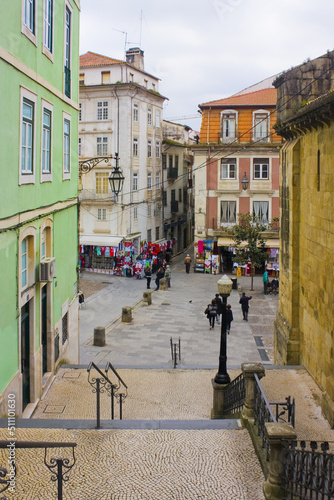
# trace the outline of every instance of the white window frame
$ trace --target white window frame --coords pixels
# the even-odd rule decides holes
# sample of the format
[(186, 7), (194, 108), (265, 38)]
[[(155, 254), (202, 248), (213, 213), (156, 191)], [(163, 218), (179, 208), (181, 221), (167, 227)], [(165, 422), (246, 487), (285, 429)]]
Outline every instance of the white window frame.
[(108, 154), (108, 136), (98, 136), (96, 139), (96, 148), (97, 156), (107, 156)]
[[(63, 112), (63, 180), (70, 180), (71, 178), (71, 117), (72, 116), (67, 113)], [(65, 145), (65, 139), (68, 135), (65, 135), (65, 123), (69, 123), (69, 133), (68, 138), (69, 136), (68, 144)], [(67, 160), (68, 158), (68, 166), (67, 163), (66, 158)], [(67, 145), (68, 147), (68, 152), (67, 149)]]
[[(21, 32), (33, 43), (37, 46), (37, 0), (22, 0), (21, 26)], [(27, 9), (29, 8), (29, 4), (33, 6), (33, 12), (31, 18), (29, 15), (29, 20), (27, 18)]]
[(160, 141), (156, 141), (156, 158), (160, 158)]
[(138, 146), (139, 142), (138, 138), (133, 138), (133, 155), (134, 157), (138, 157)]
[(147, 175), (147, 188), (148, 190), (152, 190), (152, 173), (149, 172)]
[[(37, 105), (37, 95), (26, 89), (21, 86), (20, 99), (21, 112), (20, 115), (20, 135), (19, 152), (20, 150), (19, 159), (19, 184), (30, 184), (35, 183), (36, 149), (36, 127)], [(24, 127), (23, 121), (23, 108), (24, 100), (30, 101), (33, 105), (33, 116), (32, 131), (33, 135), (32, 142), (32, 171), (22, 170), (22, 164), (23, 158), (22, 152)]]
[(29, 247), (29, 238), (27, 235), (21, 242), (21, 288), (22, 290), (28, 287), (28, 261), (29, 257), (28, 253)]
[[(265, 159), (268, 161), (257, 162), (259, 161), (255, 162), (253, 159), (253, 180), (268, 180), (270, 179), (269, 170), (269, 159)], [(260, 168), (258, 170), (259, 176), (256, 176), (255, 168), (256, 166)], [(264, 166), (268, 167), (267, 168), (267, 174), (268, 175), (264, 176)]]
[[(268, 142), (269, 140), (270, 115), (270, 113), (266, 110), (258, 110), (253, 112), (253, 141), (260, 142)], [(258, 118), (260, 123), (257, 123)], [(259, 119), (259, 115), (261, 115)], [(258, 132), (261, 131), (261, 133)]]
[(160, 172), (157, 172), (156, 175), (156, 186), (155, 184), (156, 189), (159, 189), (160, 187)]
[[(237, 178), (237, 164), (236, 159), (232, 159), (235, 161), (228, 163), (229, 159), (221, 159), (221, 174), (220, 176), (221, 180), (236, 180)], [(224, 171), (224, 170), (226, 169), (226, 175)]]
[(96, 172), (95, 177), (95, 188), (96, 194), (108, 194), (109, 190), (109, 174), (104, 172)]
[[(221, 112), (221, 139), (223, 143), (227, 143), (235, 141), (237, 139), (238, 119), (238, 113), (234, 110), (225, 110)], [(231, 130), (230, 121), (232, 122), (232, 116), (234, 123), (234, 130)]]
[(156, 127), (159, 128), (160, 128), (160, 110), (156, 110)]
[(147, 152), (147, 156), (148, 158), (152, 158), (152, 140), (148, 140)]
[(106, 208), (98, 208), (97, 211), (97, 220), (100, 221), (105, 221), (107, 220), (106, 213)]
[(109, 114), (109, 102), (107, 101), (98, 101), (97, 104), (97, 120), (100, 121), (104, 121), (108, 120)]
[(137, 191), (138, 189), (138, 173), (136, 172), (133, 173), (132, 184), (132, 189), (133, 191)]
[(148, 116), (147, 114), (148, 120), (148, 126), (152, 126), (152, 108), (150, 107), (148, 107)]
[(52, 62), (53, 60), (54, 35), (54, 0), (43, 0), (43, 47), (42, 51)]
[[(237, 201), (235, 200), (220, 200), (220, 222), (221, 226), (224, 226), (229, 227), (235, 224), (236, 224), (237, 218)], [(223, 220), (223, 203), (227, 204), (226, 210), (226, 214), (227, 216), (226, 220)], [(234, 204), (234, 206), (232, 205), (229, 204)]]
[(134, 207), (133, 214), (133, 216), (134, 220), (138, 220), (138, 207)]
[(133, 121), (136, 123), (140, 122), (139, 121), (139, 107), (138, 103), (134, 103), (133, 106)]
[[(53, 105), (45, 100), (42, 100), (42, 116), (41, 120), (42, 128), (41, 126), (42, 131), (41, 144), (41, 182), (52, 182), (52, 175), (53, 167), (52, 169), (53, 159), (53, 153), (52, 155), (53, 147)], [(44, 123), (44, 111), (47, 111), (50, 115), (50, 140), (49, 163), (49, 171), (44, 170), (43, 160), (44, 156), (45, 136)]]
[[(269, 200), (253, 200), (252, 205), (252, 213), (254, 217), (254, 219), (265, 225), (269, 223), (270, 217), (270, 205)], [(262, 213), (263, 206), (260, 205), (264, 203), (265, 203), (267, 208), (267, 217), (265, 220), (263, 217), (263, 211)], [(255, 204), (260, 204), (256, 207)], [(257, 212), (259, 215), (258, 217), (256, 214)], [(258, 208), (258, 210), (255, 210), (255, 208)]]
[[(71, 84), (70, 85), (70, 96), (72, 96), (72, 80), (73, 82), (72, 73), (72, 49), (73, 45), (72, 41), (73, 33), (73, 9), (70, 3), (66, 0), (65, 0), (64, 13), (64, 63), (63, 65), (69, 69), (71, 77), (70, 80)], [(67, 27), (66, 18), (66, 13), (67, 9), (70, 14), (70, 34), (68, 44), (66, 39), (67, 32), (66, 25)], [(64, 86), (64, 95), (65, 93), (65, 70), (64, 73), (64, 78), (63, 82)], [(67, 54), (67, 46), (69, 46), (69, 54)], [(69, 61), (67, 66), (67, 58)]]
[(78, 121), (81, 122), (82, 120), (82, 102), (79, 102), (79, 106), (78, 117)]

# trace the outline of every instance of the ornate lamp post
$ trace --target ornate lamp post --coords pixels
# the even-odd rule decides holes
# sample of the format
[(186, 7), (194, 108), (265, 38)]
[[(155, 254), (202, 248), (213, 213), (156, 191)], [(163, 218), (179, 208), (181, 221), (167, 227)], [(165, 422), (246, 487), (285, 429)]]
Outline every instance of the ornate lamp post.
[(218, 291), (222, 298), (222, 307), (223, 305), (221, 328), (220, 350), (219, 361), (219, 368), (214, 380), (215, 384), (226, 384), (230, 383), (230, 378), (227, 372), (226, 364), (227, 358), (227, 347), (226, 324), (226, 310), (227, 298), (230, 294), (232, 289), (232, 281), (225, 275), (221, 277), (217, 283)]
[(246, 172), (244, 172), (244, 176), (242, 180), (242, 186), (243, 190), (245, 190), (246, 191), (248, 187), (249, 182), (247, 177)]
[(79, 179), (81, 179), (82, 175), (87, 173), (91, 171), (96, 165), (103, 161), (107, 163), (111, 159), (115, 159), (115, 166), (114, 170), (110, 173), (109, 180), (111, 190), (116, 196), (123, 190), (124, 177), (121, 170), (119, 169), (118, 162), (119, 160), (118, 153), (115, 153), (115, 156), (110, 156), (90, 158), (86, 160), (79, 162)]

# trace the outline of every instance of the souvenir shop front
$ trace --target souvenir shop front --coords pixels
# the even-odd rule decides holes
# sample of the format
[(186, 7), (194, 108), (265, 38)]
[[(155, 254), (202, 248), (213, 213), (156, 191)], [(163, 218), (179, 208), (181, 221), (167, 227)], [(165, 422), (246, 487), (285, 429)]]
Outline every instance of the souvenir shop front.
[(273, 240), (268, 239), (266, 242), (267, 248), (267, 259), (265, 265), (266, 271), (268, 271), (268, 276), (271, 278), (279, 278), (279, 239), (271, 239)]
[(174, 240), (168, 241), (164, 240), (158, 243), (145, 242), (141, 242), (139, 237), (124, 240), (120, 237), (92, 235), (80, 235), (80, 249), (79, 262), (80, 268), (90, 272), (95, 272), (120, 276), (142, 278), (144, 275), (144, 268), (148, 265), (154, 268), (162, 265), (167, 252), (171, 252), (174, 244)]
[(218, 251), (217, 241), (209, 240), (200, 240), (194, 244), (195, 260), (194, 271), (197, 272), (217, 274), (220, 272), (220, 265)]

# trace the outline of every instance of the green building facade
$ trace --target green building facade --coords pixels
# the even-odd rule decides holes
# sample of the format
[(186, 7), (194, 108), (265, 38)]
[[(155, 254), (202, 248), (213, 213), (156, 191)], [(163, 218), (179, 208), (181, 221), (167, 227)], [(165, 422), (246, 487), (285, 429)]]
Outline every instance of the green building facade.
[(79, 54), (79, 2), (75, 0), (17, 0), (7, 3), (0, 17), (0, 98), (1, 102), (0, 141), (2, 156), (0, 168), (0, 281), (2, 288), (0, 304), (0, 410), (2, 415), (6, 414), (7, 394), (15, 393), (16, 400), (16, 413), (28, 415), (48, 385), (60, 362), (78, 363), (78, 300), (77, 295), (78, 207), (78, 76)]

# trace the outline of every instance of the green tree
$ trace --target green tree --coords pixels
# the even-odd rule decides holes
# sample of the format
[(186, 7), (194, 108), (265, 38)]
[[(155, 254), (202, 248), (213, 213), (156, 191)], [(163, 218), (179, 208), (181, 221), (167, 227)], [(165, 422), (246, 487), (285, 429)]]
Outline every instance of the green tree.
[(267, 258), (267, 255), (265, 249), (265, 240), (262, 233), (267, 229), (266, 225), (257, 220), (250, 214), (238, 213), (238, 223), (228, 230), (228, 233), (234, 241), (236, 245), (236, 252), (233, 261), (242, 264), (250, 262), (252, 266), (251, 281), (251, 290), (253, 290), (253, 282), (254, 268), (262, 266)]

